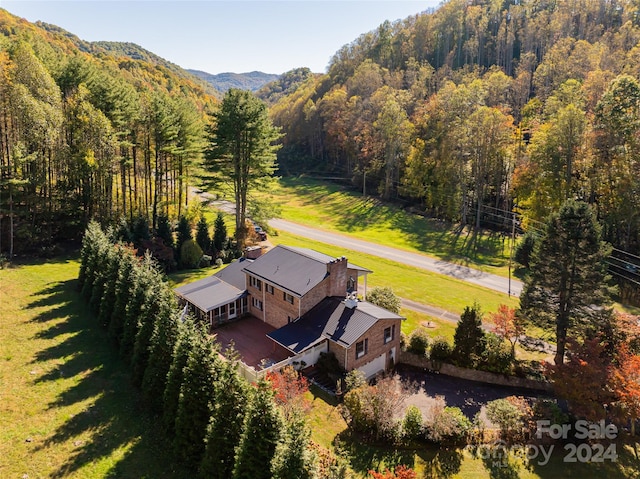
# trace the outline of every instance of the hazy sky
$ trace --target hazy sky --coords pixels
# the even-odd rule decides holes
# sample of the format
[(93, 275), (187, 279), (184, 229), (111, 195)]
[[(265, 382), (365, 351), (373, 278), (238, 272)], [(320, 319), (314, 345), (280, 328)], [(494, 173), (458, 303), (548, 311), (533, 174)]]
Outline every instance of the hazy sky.
[(133, 42), (184, 68), (202, 70), (211, 73), (260, 71), (279, 74), (297, 67), (308, 67), (315, 72), (325, 72), (332, 55), (344, 45), (352, 42), (361, 34), (375, 29), (386, 20), (395, 21), (437, 6), (441, 0), (302, 0), (290, 1), (268, 0), (203, 1), (161, 0), (121, 1), (104, 0), (62, 1), (0, 0), (0, 7), (31, 22), (39, 20), (57, 25), (87, 41), (109, 40)]

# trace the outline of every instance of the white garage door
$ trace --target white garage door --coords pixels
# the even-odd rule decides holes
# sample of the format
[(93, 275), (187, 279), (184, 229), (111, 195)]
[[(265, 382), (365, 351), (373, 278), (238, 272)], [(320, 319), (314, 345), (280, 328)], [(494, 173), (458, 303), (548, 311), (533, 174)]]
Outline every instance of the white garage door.
[(357, 369), (364, 373), (367, 379), (371, 378), (378, 373), (385, 370), (386, 358), (386, 353), (383, 353), (382, 355), (370, 362)]

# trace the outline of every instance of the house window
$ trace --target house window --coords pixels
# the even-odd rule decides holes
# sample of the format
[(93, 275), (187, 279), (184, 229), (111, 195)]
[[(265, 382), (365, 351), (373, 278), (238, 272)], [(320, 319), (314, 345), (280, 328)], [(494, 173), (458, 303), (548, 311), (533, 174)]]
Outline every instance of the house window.
[(358, 359), (362, 357), (367, 353), (368, 347), (368, 339), (364, 339), (364, 340), (357, 343), (356, 344), (356, 359)]
[(285, 292), (283, 292), (283, 299), (291, 304), (293, 304), (294, 300), (293, 296)]
[(384, 334), (384, 344), (386, 344), (394, 339), (395, 333), (395, 325), (393, 325), (386, 328), (385, 327)]
[(256, 298), (253, 298), (252, 305), (253, 303), (253, 307), (261, 311), (263, 310), (263, 302), (260, 300)]
[(262, 281), (252, 276), (250, 276), (250, 285), (255, 288), (261, 291), (262, 287)]
[(273, 285), (269, 284), (265, 284), (265, 289), (267, 293), (274, 294), (274, 290)]

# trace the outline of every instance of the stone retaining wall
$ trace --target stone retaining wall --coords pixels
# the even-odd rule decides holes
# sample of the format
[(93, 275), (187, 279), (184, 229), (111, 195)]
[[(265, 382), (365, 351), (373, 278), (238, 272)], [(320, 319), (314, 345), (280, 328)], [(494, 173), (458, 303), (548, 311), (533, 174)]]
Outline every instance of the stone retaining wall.
[(446, 363), (432, 361), (428, 359), (402, 350), (398, 358), (397, 363), (426, 369), (450, 376), (463, 379), (491, 384), (516, 387), (550, 392), (553, 389), (550, 383), (489, 372), (463, 368)]

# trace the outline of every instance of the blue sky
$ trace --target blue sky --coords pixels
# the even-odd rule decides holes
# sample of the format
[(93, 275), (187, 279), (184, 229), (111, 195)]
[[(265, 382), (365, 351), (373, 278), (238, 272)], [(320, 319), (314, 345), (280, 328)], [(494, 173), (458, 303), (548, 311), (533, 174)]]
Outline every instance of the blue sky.
[(88, 41), (104, 40), (133, 42), (182, 67), (206, 71), (210, 73), (260, 71), (279, 74), (297, 67), (308, 67), (315, 72), (324, 72), (333, 54), (344, 45), (350, 43), (363, 33), (373, 30), (386, 20), (395, 21), (437, 6), (441, 0), (306, 0), (286, 1), (272, 0), (198, 1), (178, 0), (164, 1), (156, 0), (122, 1), (103, 0), (65, 1), (0, 0), (0, 7), (31, 22), (39, 20), (57, 25)]

